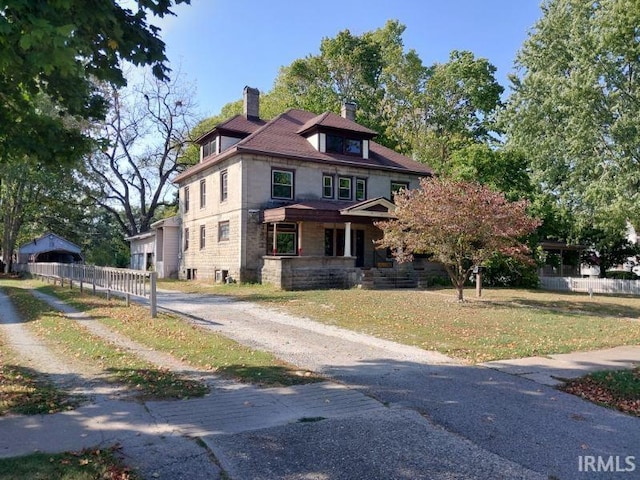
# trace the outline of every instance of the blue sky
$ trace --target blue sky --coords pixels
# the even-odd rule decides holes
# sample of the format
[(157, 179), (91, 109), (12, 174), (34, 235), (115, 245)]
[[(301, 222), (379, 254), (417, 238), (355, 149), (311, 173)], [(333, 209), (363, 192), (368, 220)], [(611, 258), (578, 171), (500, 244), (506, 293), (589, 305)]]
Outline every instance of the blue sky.
[(396, 19), (407, 27), (403, 36), (405, 49), (415, 49), (425, 65), (447, 61), (450, 50), (470, 50), (478, 57), (484, 57), (497, 67), (497, 79), (504, 87), (508, 87), (507, 75), (512, 71), (514, 59), (527, 34), (541, 14), (539, 0), (325, 0), (321, 1), (267, 0), (192, 0), (192, 5), (175, 7), (176, 16), (156, 22), (161, 28), (172, 68), (181, 70), (188, 81), (195, 83), (200, 113), (205, 116), (216, 115), (224, 104), (241, 98), (243, 86), (248, 85), (266, 91), (271, 89), (280, 67), (289, 65), (295, 59), (318, 53), (322, 37), (332, 37), (346, 28), (356, 35), (382, 27), (388, 19)]

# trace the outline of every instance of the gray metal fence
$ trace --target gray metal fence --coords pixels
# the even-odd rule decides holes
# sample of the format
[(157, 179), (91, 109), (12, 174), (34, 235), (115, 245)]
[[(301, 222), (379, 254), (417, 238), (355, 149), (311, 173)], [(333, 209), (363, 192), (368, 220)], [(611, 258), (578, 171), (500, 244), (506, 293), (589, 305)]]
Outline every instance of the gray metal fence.
[(640, 280), (631, 280), (592, 278), (562, 277), (541, 277), (540, 279), (542, 288), (552, 290), (591, 293), (640, 295)]
[(16, 265), (16, 270), (29, 273), (35, 276), (57, 280), (63, 285), (67, 282), (71, 288), (75, 282), (82, 291), (86, 286), (90, 286), (95, 294), (97, 288), (106, 290), (108, 296), (113, 292), (121, 293), (125, 296), (128, 305), (130, 295), (149, 299), (152, 317), (157, 317), (157, 298), (156, 294), (157, 272), (149, 272), (137, 270), (91, 266), (76, 264), (52, 263), (29, 263)]

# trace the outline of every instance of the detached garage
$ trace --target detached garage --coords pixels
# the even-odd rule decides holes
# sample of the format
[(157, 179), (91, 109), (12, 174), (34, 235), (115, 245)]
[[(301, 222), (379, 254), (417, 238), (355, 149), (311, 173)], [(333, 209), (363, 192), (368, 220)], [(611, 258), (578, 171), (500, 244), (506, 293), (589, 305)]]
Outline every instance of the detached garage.
[(84, 257), (82, 256), (80, 247), (69, 241), (53, 233), (48, 233), (28, 243), (21, 246), (18, 251), (18, 263), (21, 264), (37, 262), (74, 263), (84, 263)]

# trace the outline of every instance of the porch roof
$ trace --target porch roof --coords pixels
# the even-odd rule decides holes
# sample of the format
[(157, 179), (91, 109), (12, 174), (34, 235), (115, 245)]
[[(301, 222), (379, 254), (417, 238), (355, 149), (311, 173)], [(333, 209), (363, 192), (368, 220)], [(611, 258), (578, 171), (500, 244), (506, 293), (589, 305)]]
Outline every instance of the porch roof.
[(394, 203), (383, 197), (355, 202), (340, 202), (325, 200), (308, 200), (297, 203), (264, 210), (263, 217), (264, 223), (286, 222), (309, 221), (327, 223), (352, 222), (352, 223), (369, 224), (377, 220), (393, 218)]

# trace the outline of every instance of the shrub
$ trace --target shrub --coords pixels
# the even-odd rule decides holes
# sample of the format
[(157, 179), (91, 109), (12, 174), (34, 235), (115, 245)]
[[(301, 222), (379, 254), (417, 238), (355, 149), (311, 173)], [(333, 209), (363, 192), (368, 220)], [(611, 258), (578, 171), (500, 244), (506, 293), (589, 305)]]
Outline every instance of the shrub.
[(528, 264), (513, 258), (496, 253), (484, 264), (485, 268), (483, 274), (483, 282), (484, 286), (503, 287), (537, 288), (539, 285), (539, 279), (536, 264)]

